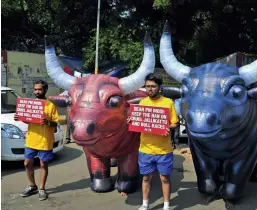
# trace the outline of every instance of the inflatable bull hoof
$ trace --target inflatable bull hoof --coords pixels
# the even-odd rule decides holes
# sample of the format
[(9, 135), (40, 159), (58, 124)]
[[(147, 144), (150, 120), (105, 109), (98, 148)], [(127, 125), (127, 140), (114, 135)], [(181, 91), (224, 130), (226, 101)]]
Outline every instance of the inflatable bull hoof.
[(231, 209), (234, 205), (234, 203), (242, 198), (242, 188), (241, 186), (230, 183), (225, 183), (225, 184), (221, 186), (220, 191), (221, 196), (223, 199), (224, 200), (226, 209)]
[(123, 192), (127, 194), (129, 194), (135, 192), (137, 188), (138, 183), (137, 178), (137, 177), (134, 178), (130, 177), (130, 180), (126, 181), (124, 181), (118, 180), (115, 185), (115, 189), (119, 192)]
[(103, 179), (93, 179), (91, 183), (91, 187), (92, 191), (100, 193), (109, 192), (115, 189), (114, 188), (114, 187), (111, 177)]
[(227, 200), (224, 200), (225, 204), (225, 209), (230, 210), (230, 209), (234, 209), (235, 205), (231, 202)]
[(226, 209), (230, 209), (234, 208), (234, 202), (240, 199), (241, 192), (241, 188), (233, 184), (229, 183), (224, 183), (226, 184), (221, 185), (219, 189), (217, 189), (217, 186), (214, 181), (210, 179), (207, 179), (203, 181), (198, 181), (198, 191), (204, 194), (209, 195), (206, 199), (207, 202), (210, 203), (214, 201), (215, 200), (223, 199), (225, 203), (225, 207)]
[(208, 203), (210, 203), (216, 200), (217, 200), (221, 199), (221, 195), (220, 195), (219, 191), (217, 191), (212, 194), (213, 195), (207, 196), (206, 201)]
[(210, 179), (206, 179), (204, 180), (198, 180), (198, 188), (199, 192), (204, 193), (202, 194), (207, 194), (212, 195), (216, 193), (217, 191), (217, 187), (214, 181)]

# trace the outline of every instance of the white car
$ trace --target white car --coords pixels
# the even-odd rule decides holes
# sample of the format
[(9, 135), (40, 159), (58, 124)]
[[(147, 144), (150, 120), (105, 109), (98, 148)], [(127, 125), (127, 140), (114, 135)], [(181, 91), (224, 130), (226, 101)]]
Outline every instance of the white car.
[[(5, 87), (1, 87), (1, 160), (8, 161), (15, 161), (24, 160), (24, 154), (25, 142), (26, 134), (28, 129), (28, 125), (20, 121), (14, 121), (14, 116), (16, 109), (16, 101), (17, 97), (21, 97), (17, 93), (10, 88)], [(54, 134), (55, 138), (53, 150), (53, 153), (56, 153), (62, 150), (64, 146), (63, 135), (63, 131), (59, 123)]]
[(178, 136), (176, 137), (181, 138), (188, 138), (188, 137), (185, 125), (185, 120), (181, 117), (183, 116), (179, 116), (180, 122), (179, 121)]

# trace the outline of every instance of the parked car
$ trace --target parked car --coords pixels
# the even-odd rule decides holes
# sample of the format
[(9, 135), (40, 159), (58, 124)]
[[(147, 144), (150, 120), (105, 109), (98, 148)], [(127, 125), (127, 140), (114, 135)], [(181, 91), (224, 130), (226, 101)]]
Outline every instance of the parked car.
[[(28, 125), (20, 121), (14, 121), (14, 115), (16, 111), (16, 100), (19, 96), (15, 91), (10, 88), (6, 87), (1, 87), (1, 160), (9, 161), (13, 161), (24, 160), (24, 155), (25, 141), (28, 128)], [(62, 150), (64, 146), (63, 137), (63, 131), (59, 123), (54, 134), (55, 140), (54, 142), (53, 153), (56, 153)]]
[(176, 137), (181, 138), (188, 138), (188, 137), (185, 125), (185, 120), (181, 117), (183, 116), (179, 116), (179, 123), (178, 132), (178, 136)]

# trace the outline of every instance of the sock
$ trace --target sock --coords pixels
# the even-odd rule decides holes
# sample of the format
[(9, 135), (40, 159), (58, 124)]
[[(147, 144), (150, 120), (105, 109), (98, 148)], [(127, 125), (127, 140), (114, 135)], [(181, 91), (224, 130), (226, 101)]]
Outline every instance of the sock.
[(164, 207), (162, 208), (166, 209), (169, 208), (169, 201), (164, 201)]
[(143, 206), (144, 206), (148, 207), (149, 205), (149, 201), (147, 200), (143, 200)]

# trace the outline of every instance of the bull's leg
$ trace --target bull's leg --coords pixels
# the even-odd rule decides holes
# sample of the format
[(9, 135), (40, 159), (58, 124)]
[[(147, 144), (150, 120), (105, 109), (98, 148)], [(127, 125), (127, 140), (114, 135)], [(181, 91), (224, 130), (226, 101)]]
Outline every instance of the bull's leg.
[(211, 196), (207, 198), (207, 202), (217, 198), (219, 195), (218, 190), (221, 183), (220, 182), (220, 176), (219, 178), (220, 172), (220, 161), (209, 157), (201, 152), (193, 140), (189, 140), (191, 152), (197, 177), (197, 183), (199, 192), (205, 194), (209, 195)]
[(126, 193), (131, 193), (135, 192), (138, 184), (138, 174), (139, 176), (138, 167), (138, 150), (136, 150), (122, 157), (119, 157), (118, 160), (118, 174), (117, 181), (115, 187), (119, 192), (123, 194), (123, 193), (128, 194)]
[(226, 207), (231, 208), (231, 204), (241, 198), (245, 185), (248, 181), (253, 171), (257, 161), (257, 144), (254, 146), (251, 145), (243, 151), (237, 156), (231, 159), (229, 159), (224, 162), (225, 182), (221, 189), (221, 193), (222, 197), (226, 203)]
[(112, 190), (114, 188), (112, 180), (110, 176), (110, 159), (105, 158), (96, 156), (92, 154), (85, 148), (83, 148), (84, 151), (86, 155), (88, 165), (89, 173), (90, 171), (91, 185), (91, 189), (96, 192), (108, 192)]

